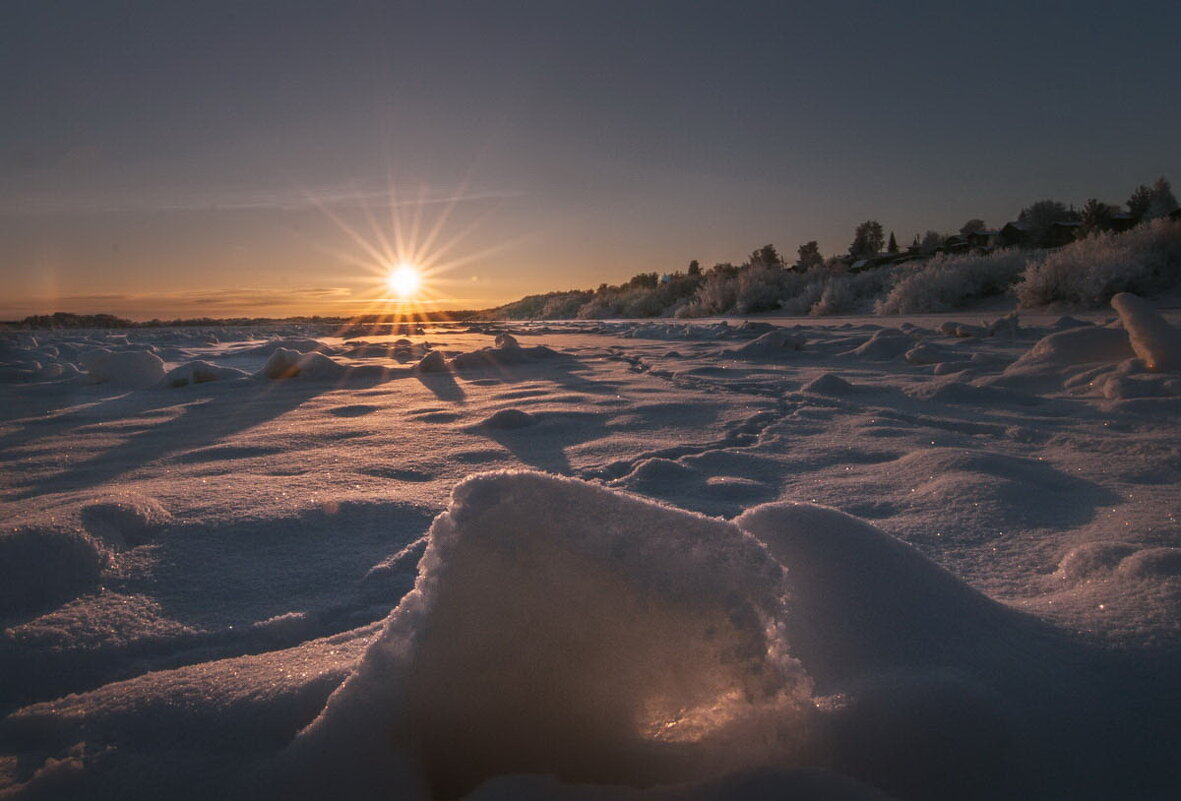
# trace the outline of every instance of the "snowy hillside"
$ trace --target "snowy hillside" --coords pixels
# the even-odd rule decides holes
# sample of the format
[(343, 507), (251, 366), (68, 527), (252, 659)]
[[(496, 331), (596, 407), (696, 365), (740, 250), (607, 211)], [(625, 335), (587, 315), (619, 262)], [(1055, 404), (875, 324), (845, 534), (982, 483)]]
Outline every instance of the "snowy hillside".
[(422, 335), (346, 340), (312, 328), (0, 333), (0, 798), (717, 799), (1177, 798), (1181, 733), (1181, 333), (1140, 298), (1122, 294), (1111, 311), (1083, 316), (930, 317), (708, 322), (597, 322), (429, 327)]

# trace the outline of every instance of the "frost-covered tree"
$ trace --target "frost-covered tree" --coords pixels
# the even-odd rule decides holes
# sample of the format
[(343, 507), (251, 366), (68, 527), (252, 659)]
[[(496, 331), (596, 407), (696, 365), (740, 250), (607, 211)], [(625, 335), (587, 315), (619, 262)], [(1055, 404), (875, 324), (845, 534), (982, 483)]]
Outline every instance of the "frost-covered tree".
[(1166, 216), (1178, 207), (1178, 203), (1172, 192), (1168, 181), (1164, 177), (1159, 177), (1152, 187), (1141, 185), (1135, 189), (1127, 202), (1128, 210), (1141, 221), (1146, 221)]
[(804, 272), (812, 268), (824, 264), (824, 257), (821, 255), (817, 241), (813, 240), (799, 246), (798, 251), (798, 258), (794, 266), (797, 271)]
[(867, 220), (856, 227), (854, 239), (849, 248), (849, 254), (855, 258), (867, 258), (877, 254), (882, 250), (885, 240), (883, 229), (880, 223), (875, 220)]
[(966, 237), (986, 230), (986, 225), (982, 219), (976, 218), (972, 218), (965, 222), (959, 229), (960, 235)]
[(928, 230), (925, 234), (919, 246), (921, 253), (925, 255), (931, 255), (944, 244), (945, 239), (939, 232), (932, 230)]
[(1151, 197), (1145, 217), (1150, 220), (1167, 216), (1178, 208), (1178, 203), (1167, 180), (1161, 177), (1153, 185)]
[(782, 266), (782, 260), (778, 253), (776, 248), (771, 244), (767, 244), (761, 248), (757, 249), (751, 253), (748, 263), (752, 266), (761, 266), (771, 268)]
[(698, 260), (694, 259), (689, 264), (687, 270), (687, 275), (695, 277), (700, 277), (702, 274), (702, 270)]
[(1052, 242), (1051, 233), (1055, 224), (1061, 222), (1070, 222), (1078, 219), (1078, 214), (1061, 202), (1050, 200), (1040, 200), (1021, 210), (1018, 216), (1018, 222), (1024, 224), (1029, 243), (1035, 247), (1046, 247)]
[(1118, 207), (1100, 201), (1096, 198), (1089, 198), (1080, 211), (1081, 224), (1078, 233), (1079, 239), (1092, 234), (1111, 230), (1113, 226), (1113, 216), (1119, 212)]

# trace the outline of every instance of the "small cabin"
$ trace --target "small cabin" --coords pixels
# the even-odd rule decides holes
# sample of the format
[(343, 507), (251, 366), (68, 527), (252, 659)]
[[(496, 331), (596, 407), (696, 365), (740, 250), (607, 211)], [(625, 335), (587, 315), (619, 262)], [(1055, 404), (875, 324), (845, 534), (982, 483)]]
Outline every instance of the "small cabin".
[(1028, 238), (1028, 231), (1025, 223), (1013, 221), (1005, 224), (1001, 229), (997, 237), (997, 243), (1002, 247), (1007, 247), (1020, 246), (1025, 244)]

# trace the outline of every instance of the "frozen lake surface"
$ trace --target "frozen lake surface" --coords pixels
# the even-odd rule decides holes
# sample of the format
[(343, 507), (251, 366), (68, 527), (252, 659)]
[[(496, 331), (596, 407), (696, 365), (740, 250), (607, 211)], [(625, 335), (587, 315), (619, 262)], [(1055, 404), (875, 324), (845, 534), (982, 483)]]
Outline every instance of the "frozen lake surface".
[(699, 799), (1178, 798), (1181, 734), (1181, 381), (1176, 328), (1130, 300), (1121, 315), (873, 318), (684, 322), (597, 322), (429, 327), (411, 334), (346, 339), (312, 327), (0, 333), (0, 798)]

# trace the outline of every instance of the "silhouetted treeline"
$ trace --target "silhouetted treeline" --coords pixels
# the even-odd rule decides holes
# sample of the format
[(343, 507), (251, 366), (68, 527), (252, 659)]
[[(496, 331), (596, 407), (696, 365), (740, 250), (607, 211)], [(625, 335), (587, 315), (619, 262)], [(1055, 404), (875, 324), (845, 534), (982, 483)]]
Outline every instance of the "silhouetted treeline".
[(108, 329), (117, 329), (130, 328), (136, 325), (133, 321), (108, 314), (81, 315), (62, 312), (57, 312), (50, 315), (36, 315), (28, 316), (17, 324), (20, 328), (56, 329), (101, 328)]
[[(791, 314), (851, 313), (885, 297), (897, 283), (930, 262), (944, 271), (947, 259), (958, 259), (955, 270), (980, 272), (993, 276), (967, 294), (1004, 292), (1049, 251), (1090, 239), (1120, 235), (1158, 219), (1178, 216), (1178, 203), (1167, 180), (1162, 177), (1151, 186), (1137, 186), (1123, 207), (1090, 198), (1080, 211), (1056, 200), (1039, 200), (1021, 209), (1013, 220), (993, 229), (978, 217), (968, 220), (954, 233), (946, 234), (931, 230), (915, 235), (909, 248), (900, 248), (896, 236), (875, 219), (859, 223), (846, 253), (823, 257), (815, 239), (799, 245), (796, 259), (784, 258), (772, 244), (756, 249), (743, 264), (719, 263), (704, 271), (695, 259), (684, 271), (640, 273), (621, 285), (601, 284), (596, 290), (574, 290), (532, 295), (485, 312), (486, 318), (531, 319), (682, 317), (753, 313), (779, 310)], [(897, 305), (896, 298), (882, 308)], [(1155, 278), (1145, 285), (1160, 285)], [(1108, 294), (1100, 288), (1096, 297)]]

